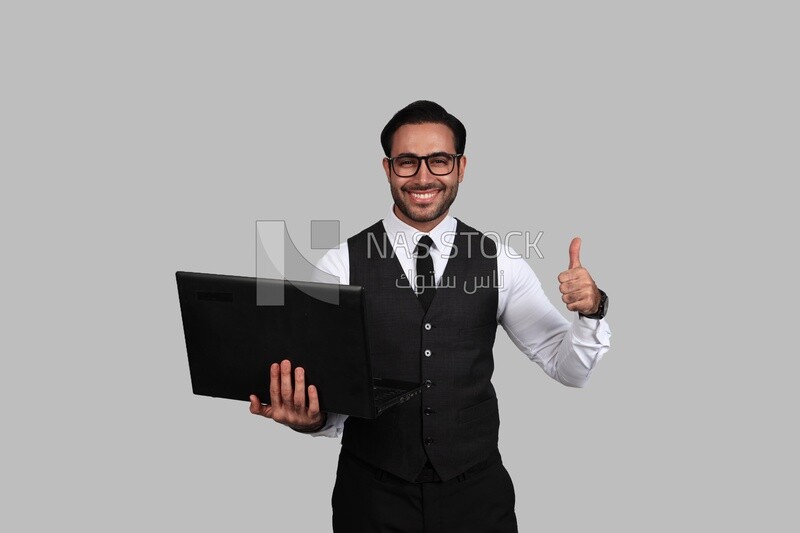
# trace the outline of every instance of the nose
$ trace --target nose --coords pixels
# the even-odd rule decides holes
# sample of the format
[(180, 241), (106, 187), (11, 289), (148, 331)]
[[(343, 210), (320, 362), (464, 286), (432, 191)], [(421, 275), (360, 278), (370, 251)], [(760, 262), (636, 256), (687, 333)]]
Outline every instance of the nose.
[(431, 174), (427, 164), (427, 160), (423, 160), (425, 161), (420, 161), (420, 166), (417, 173), (414, 177), (416, 181), (426, 183), (435, 180), (435, 175)]

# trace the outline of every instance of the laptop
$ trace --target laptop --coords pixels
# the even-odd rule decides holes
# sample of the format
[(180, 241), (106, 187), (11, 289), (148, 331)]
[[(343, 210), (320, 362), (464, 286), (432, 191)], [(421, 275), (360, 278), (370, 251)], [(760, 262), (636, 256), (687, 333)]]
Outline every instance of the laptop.
[(305, 383), (316, 385), (321, 410), (369, 419), (375, 418), (391, 407), (407, 401), (422, 391), (422, 384), (395, 380), (389, 376), (373, 377), (367, 336), (364, 306), (365, 290), (361, 286), (271, 279), (178, 271), (176, 278), (193, 394), (246, 401), (255, 393), (262, 402), (269, 402), (269, 366), (289, 358), (293, 367), (302, 366), (305, 371)]

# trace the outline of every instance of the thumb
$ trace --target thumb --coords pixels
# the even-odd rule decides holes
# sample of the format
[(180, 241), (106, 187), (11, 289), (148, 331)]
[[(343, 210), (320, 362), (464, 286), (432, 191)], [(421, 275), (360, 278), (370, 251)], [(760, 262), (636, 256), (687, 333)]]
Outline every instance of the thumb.
[(572, 239), (569, 249), (569, 256), (570, 260), (568, 269), (571, 269), (581, 267), (580, 258), (580, 252), (581, 240), (578, 236)]

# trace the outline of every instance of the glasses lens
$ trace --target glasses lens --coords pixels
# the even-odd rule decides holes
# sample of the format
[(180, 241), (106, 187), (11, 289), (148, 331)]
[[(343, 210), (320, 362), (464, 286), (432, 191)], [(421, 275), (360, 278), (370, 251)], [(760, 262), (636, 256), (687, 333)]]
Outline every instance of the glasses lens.
[(417, 172), (420, 162), (419, 158), (412, 156), (402, 156), (393, 159), (393, 166), (395, 173), (399, 176), (404, 177), (413, 176)]
[(428, 156), (427, 161), (428, 167), (432, 174), (437, 175), (444, 175), (448, 174), (453, 170), (454, 156), (447, 154), (437, 154), (439, 155)]

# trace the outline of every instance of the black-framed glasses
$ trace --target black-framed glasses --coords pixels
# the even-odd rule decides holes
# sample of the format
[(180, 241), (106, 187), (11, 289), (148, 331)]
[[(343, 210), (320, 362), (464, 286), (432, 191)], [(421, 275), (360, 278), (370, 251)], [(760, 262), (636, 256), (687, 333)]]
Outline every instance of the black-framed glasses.
[(419, 170), (422, 160), (424, 160), (430, 173), (437, 176), (442, 176), (450, 174), (453, 170), (456, 162), (463, 154), (452, 154), (441, 152), (426, 156), (406, 155), (402, 155), (392, 158), (387, 158), (395, 174), (400, 177), (413, 177)]

